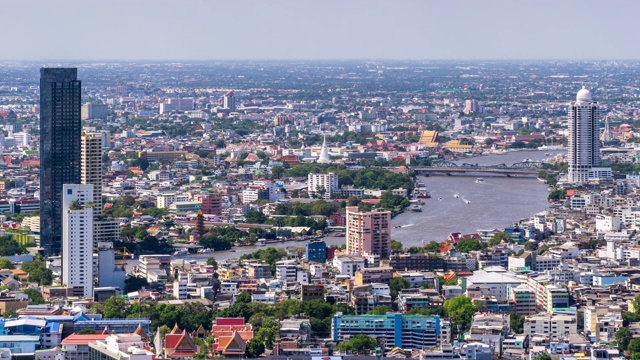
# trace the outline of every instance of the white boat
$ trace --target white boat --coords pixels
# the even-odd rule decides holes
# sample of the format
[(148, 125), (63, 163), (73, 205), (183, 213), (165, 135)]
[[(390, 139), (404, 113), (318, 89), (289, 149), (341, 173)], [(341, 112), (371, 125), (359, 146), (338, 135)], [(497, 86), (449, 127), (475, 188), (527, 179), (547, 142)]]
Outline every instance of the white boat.
[(421, 212), (422, 210), (420, 205), (413, 205), (410, 207), (410, 211), (415, 212)]
[(475, 183), (484, 183), (484, 179), (482, 178), (477, 178), (475, 181)]
[(454, 198), (459, 198), (460, 196), (458, 194), (454, 194)]
[(464, 201), (468, 204), (472, 203), (468, 200), (466, 200)]
[(439, 197), (438, 200), (441, 201), (442, 199), (442, 197)]

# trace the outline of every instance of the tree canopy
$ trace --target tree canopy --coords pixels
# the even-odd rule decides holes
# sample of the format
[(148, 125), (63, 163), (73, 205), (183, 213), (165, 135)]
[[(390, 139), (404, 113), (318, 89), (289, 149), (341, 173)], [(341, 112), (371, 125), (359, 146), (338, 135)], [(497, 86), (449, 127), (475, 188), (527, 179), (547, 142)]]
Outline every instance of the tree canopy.
[(461, 252), (466, 253), (479, 250), (483, 248), (482, 244), (477, 240), (475, 239), (464, 239), (459, 241), (459, 242), (455, 244), (455, 249)]
[(22, 246), (10, 235), (6, 235), (4, 236), (0, 236), (0, 256), (11, 256), (18, 255), (26, 253), (26, 249)]
[(375, 349), (377, 345), (376, 340), (372, 337), (368, 336), (364, 334), (357, 334), (347, 341), (340, 344), (336, 347), (336, 350), (343, 351), (352, 354), (366, 354), (370, 351)]
[(461, 333), (468, 330), (471, 324), (474, 315), (477, 310), (468, 297), (463, 295), (454, 298), (445, 300), (443, 305), (443, 309), (450, 318), (452, 327), (454, 333), (460, 332)]

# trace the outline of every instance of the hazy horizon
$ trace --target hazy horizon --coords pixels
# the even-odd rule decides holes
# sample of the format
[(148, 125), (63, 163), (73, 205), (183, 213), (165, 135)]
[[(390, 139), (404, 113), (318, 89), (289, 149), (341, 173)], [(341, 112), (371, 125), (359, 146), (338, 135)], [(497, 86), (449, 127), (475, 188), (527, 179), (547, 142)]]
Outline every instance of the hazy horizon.
[(155, 0), (6, 0), (2, 2), (4, 35), (0, 40), (0, 60), (5, 61), (279, 61), (394, 61), (628, 61), (640, 60), (640, 49), (634, 46), (635, 15), (640, 9), (640, 2), (629, 0), (616, 1), (574, 0), (561, 1), (545, 0), (450, 0), (333, 0), (311, 1), (289, 0)]

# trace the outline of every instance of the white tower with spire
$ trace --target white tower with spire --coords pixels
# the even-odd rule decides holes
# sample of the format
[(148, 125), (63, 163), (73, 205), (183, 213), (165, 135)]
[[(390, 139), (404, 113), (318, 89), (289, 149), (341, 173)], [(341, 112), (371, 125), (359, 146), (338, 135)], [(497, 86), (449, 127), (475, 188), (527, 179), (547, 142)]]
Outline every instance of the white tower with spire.
[(324, 135), (323, 143), (317, 163), (330, 163), (331, 161), (326, 143), (326, 135)]
[(590, 91), (584, 87), (577, 93), (576, 100), (569, 105), (568, 114), (568, 128), (569, 132), (568, 147), (568, 158), (569, 162), (568, 181), (575, 183), (580, 183), (589, 181), (589, 175), (592, 168), (600, 166), (600, 153), (599, 114), (597, 102), (592, 101), (592, 97)]

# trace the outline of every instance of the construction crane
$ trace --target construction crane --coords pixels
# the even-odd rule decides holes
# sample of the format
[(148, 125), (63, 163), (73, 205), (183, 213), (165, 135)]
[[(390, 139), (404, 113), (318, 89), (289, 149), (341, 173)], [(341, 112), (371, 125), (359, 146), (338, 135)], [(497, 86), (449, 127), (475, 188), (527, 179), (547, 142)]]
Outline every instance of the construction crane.
[(127, 260), (127, 256), (131, 256), (131, 260), (132, 259), (134, 258), (134, 254), (128, 251), (129, 250), (125, 247), (115, 251), (116, 259), (118, 256), (122, 256), (122, 262), (120, 265), (117, 261), (116, 264), (117, 266), (121, 266), (122, 268), (126, 270)]

